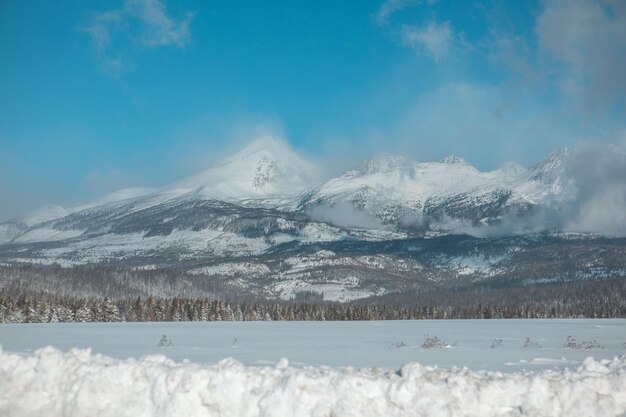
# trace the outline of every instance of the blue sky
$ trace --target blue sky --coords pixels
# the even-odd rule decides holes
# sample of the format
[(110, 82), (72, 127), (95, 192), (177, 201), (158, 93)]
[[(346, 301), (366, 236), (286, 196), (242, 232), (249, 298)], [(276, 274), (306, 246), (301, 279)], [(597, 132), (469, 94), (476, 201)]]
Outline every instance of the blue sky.
[(491, 169), (509, 160), (531, 165), (556, 148), (586, 141), (622, 142), (626, 112), (626, 3), (619, 0), (472, 1), (426, 0), (280, 2), (276, 1), (189, 1), (163, 2), (155, 0), (33, 2), (0, 0), (0, 220), (49, 203), (73, 205), (124, 187), (162, 185), (190, 174), (266, 131), (280, 137), (311, 158), (329, 163), (329, 172), (338, 171), (379, 152), (400, 153), (419, 161), (437, 160), (450, 153), (459, 153), (480, 169)]

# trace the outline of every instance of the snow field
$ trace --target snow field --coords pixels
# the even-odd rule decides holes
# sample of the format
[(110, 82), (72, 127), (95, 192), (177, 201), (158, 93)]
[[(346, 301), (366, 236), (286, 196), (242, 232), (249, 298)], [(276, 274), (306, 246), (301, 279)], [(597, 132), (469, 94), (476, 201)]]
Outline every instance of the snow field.
[(619, 416), (626, 412), (626, 357), (597, 361), (589, 357), (575, 370), (508, 373), (469, 370), (465, 368), (442, 369), (411, 363), (403, 366), (398, 372), (376, 368), (365, 369), (318, 367), (293, 368), (284, 358), (274, 366), (246, 366), (232, 359), (226, 359), (210, 366), (186, 362), (176, 363), (161, 355), (146, 356), (138, 360), (133, 359), (119, 360), (93, 353), (89, 350), (74, 349), (64, 352), (48, 347), (27, 355), (0, 352), (0, 415), (8, 417), (49, 416), (79, 417), (90, 416), (163, 416), (236, 416), (240, 417), (325, 416), (430, 416), (512, 416)]
[[(161, 353), (178, 362), (185, 360), (208, 364), (230, 357), (246, 365), (272, 365), (285, 356), (293, 366), (320, 366), (398, 369), (406, 363), (416, 363), (443, 368), (466, 367), (475, 371), (485, 370), (507, 372), (577, 367), (590, 355), (598, 360), (609, 359), (626, 354), (626, 319), (557, 319), (549, 320), (534, 319), (530, 320), (423, 320), (409, 321), (260, 321), (109, 323), (40, 323), (0, 325), (0, 345), (4, 351), (26, 355), (46, 346), (53, 346), (64, 351), (74, 348), (90, 348), (92, 352), (119, 359), (134, 358)], [(598, 346), (576, 349), (565, 347), (569, 336), (581, 344), (596, 341)], [(427, 336), (438, 338), (446, 348), (422, 348)], [(171, 346), (161, 347), (158, 342), (165, 334), (172, 342)]]

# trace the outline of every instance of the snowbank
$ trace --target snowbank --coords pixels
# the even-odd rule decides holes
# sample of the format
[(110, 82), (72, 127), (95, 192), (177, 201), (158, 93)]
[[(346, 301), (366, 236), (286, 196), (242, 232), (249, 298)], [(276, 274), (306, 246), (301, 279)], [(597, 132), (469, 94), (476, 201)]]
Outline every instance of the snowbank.
[(53, 348), (44, 348), (29, 356), (0, 352), (0, 415), (7, 417), (48, 416), (134, 416), (235, 416), (239, 417), (252, 416), (335, 416), (481, 416), (619, 416), (626, 412), (626, 357), (600, 361), (588, 357), (576, 371), (506, 374), (484, 371), (476, 372), (465, 369), (438, 369), (413, 363), (405, 365), (399, 372), (376, 369), (329, 368), (325, 367), (293, 368), (283, 359), (275, 367), (247, 367), (229, 358), (213, 365), (203, 365), (186, 362), (177, 364), (163, 356), (150, 356), (140, 359), (118, 360), (77, 349), (64, 353)]

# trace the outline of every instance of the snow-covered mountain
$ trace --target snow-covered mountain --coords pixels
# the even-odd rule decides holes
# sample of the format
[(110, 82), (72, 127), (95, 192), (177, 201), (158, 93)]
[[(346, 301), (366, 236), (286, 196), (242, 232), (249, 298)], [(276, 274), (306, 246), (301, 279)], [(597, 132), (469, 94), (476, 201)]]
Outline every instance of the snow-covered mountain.
[[(214, 167), (164, 188), (123, 190), (95, 202), (72, 208), (48, 207), (25, 216), (0, 224), (0, 264), (60, 264), (64, 266), (101, 264), (143, 269), (174, 268), (194, 274), (230, 280), (236, 285), (274, 296), (289, 297), (301, 291), (323, 291), (328, 299), (351, 299), (409, 288), (424, 287), (467, 280), (483, 280), (514, 273), (532, 280), (540, 278), (526, 263), (530, 252), (535, 260), (544, 256), (570, 257), (571, 243), (588, 237), (565, 235), (543, 237), (502, 236), (488, 240), (455, 236), (469, 230), (486, 230), (512, 218), (527, 218), (542, 210), (558, 211), (573, 187), (566, 174), (567, 151), (557, 151), (532, 168), (508, 165), (490, 172), (481, 172), (466, 161), (454, 155), (433, 163), (418, 163), (399, 156), (383, 155), (369, 160), (338, 177), (319, 184), (320, 169), (299, 156), (284, 143), (264, 137)], [(592, 274), (599, 258), (602, 274), (626, 273), (624, 244), (609, 246), (586, 245), (570, 273)], [(545, 262), (542, 278), (553, 276), (557, 258)], [(559, 248), (543, 254), (536, 248), (554, 241)]]
[[(229, 248), (232, 238), (263, 250), (273, 245), (290, 241), (405, 238), (434, 232), (441, 234), (463, 232), (459, 225), (478, 227), (496, 223), (507, 213), (523, 215), (536, 207), (561, 201), (560, 195), (566, 188), (563, 166), (568, 151), (557, 151), (531, 169), (511, 165), (490, 172), (481, 172), (462, 158), (452, 155), (433, 163), (417, 163), (400, 156), (382, 155), (363, 162), (358, 168), (316, 186), (321, 170), (295, 153), (288, 145), (270, 137), (263, 137), (221, 163), (195, 175), (160, 189), (124, 189), (97, 201), (69, 209), (51, 206), (0, 224), (0, 245), (45, 242), (66, 242), (69, 248), (80, 242), (94, 242), (94, 249), (102, 248), (94, 239), (110, 242), (121, 239), (134, 242), (133, 248), (151, 248), (150, 238), (160, 235), (158, 247), (169, 247), (172, 236), (179, 236), (176, 242), (184, 247), (193, 247), (207, 235), (214, 236), (202, 245), (213, 246), (226, 234), (231, 234), (224, 246)], [(260, 241), (248, 242), (250, 234)]]
[[(481, 172), (459, 156), (451, 155), (438, 162), (430, 163), (415, 163), (402, 157), (383, 155), (364, 162), (359, 168), (352, 170), (317, 187), (305, 194), (300, 203), (300, 208), (316, 213), (320, 207), (330, 207), (348, 204), (358, 210), (364, 211), (385, 225), (401, 229), (407, 226), (433, 227), (433, 221), (440, 222), (448, 217), (475, 226), (495, 224), (507, 213), (522, 214), (547, 202), (558, 202), (562, 187), (558, 186), (563, 174), (560, 165), (556, 164), (557, 156), (551, 155), (546, 162), (530, 170), (516, 165), (507, 165), (495, 171)], [(446, 225), (440, 223), (438, 227), (446, 232)], [(447, 232), (454, 232), (453, 226), (449, 224)]]
[[(133, 232), (140, 233), (157, 229), (197, 232), (205, 227), (206, 216), (196, 218), (188, 212), (176, 212), (173, 208), (213, 206), (230, 207), (231, 211), (256, 209), (275, 212), (273, 217), (297, 217), (314, 228), (342, 230), (333, 232), (339, 238), (352, 232), (344, 229), (369, 229), (370, 233), (386, 235), (390, 233), (413, 234), (425, 231), (437, 224), (439, 233), (458, 232), (452, 224), (446, 229), (443, 219), (453, 219), (476, 226), (495, 223), (508, 212), (522, 213), (542, 204), (554, 204), (565, 188), (563, 161), (568, 155), (566, 151), (556, 152), (530, 170), (513, 164), (491, 172), (481, 172), (459, 156), (452, 155), (434, 163), (417, 163), (400, 156), (382, 155), (363, 162), (359, 167), (319, 185), (315, 184), (322, 170), (299, 156), (285, 144), (270, 137), (264, 137), (217, 165), (190, 177), (160, 189), (128, 189), (119, 191), (97, 201), (68, 209), (56, 206), (50, 206), (0, 224), (0, 243), (50, 241), (65, 240), (83, 235), (92, 236), (116, 229), (117, 225), (133, 218), (139, 228), (131, 228)], [(371, 219), (356, 228), (341, 220), (342, 215)], [(171, 212), (170, 218), (159, 218), (157, 223), (150, 223), (150, 216)]]
[(292, 197), (303, 191), (317, 180), (320, 174), (319, 168), (301, 158), (285, 144), (270, 137), (264, 137), (251, 144), (222, 163), (165, 188), (164, 192), (185, 194), (191, 192), (210, 198), (216, 198), (228, 201), (243, 199), (282, 199)]

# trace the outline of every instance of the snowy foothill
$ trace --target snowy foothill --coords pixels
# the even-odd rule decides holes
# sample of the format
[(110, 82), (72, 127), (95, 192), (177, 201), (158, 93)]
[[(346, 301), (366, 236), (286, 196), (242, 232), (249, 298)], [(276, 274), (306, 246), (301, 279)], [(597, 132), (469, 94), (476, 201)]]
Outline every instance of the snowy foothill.
[(371, 368), (290, 367), (286, 358), (271, 366), (246, 366), (232, 359), (226, 359), (212, 365), (204, 365), (187, 362), (176, 363), (161, 355), (146, 356), (139, 360), (132, 359), (120, 360), (78, 349), (62, 352), (53, 348), (45, 348), (27, 356), (0, 352), (0, 415), (8, 417), (47, 416), (81, 417), (86, 416), (238, 416), (300, 416), (430, 416), (569, 416), (619, 416), (626, 412), (626, 357), (597, 361), (589, 357), (574, 371), (544, 371), (536, 373), (502, 373), (490, 371), (471, 371), (466, 368), (441, 369), (410, 362), (397, 371)]

